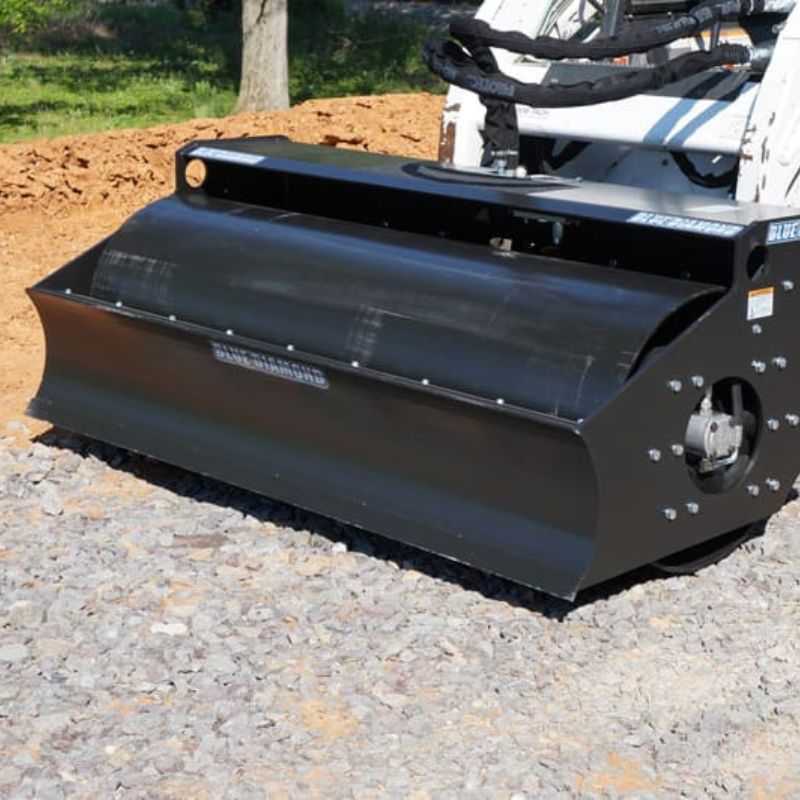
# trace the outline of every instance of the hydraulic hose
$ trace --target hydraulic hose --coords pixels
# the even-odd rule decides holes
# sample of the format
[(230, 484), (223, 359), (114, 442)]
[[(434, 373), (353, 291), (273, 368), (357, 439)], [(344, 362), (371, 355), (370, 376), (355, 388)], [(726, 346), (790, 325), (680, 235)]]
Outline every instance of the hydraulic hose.
[(588, 41), (564, 40), (547, 36), (531, 38), (520, 32), (495, 30), (484, 21), (476, 19), (455, 20), (450, 26), (450, 34), (472, 52), (477, 45), (499, 48), (515, 53), (552, 61), (564, 59), (578, 59), (599, 60), (645, 52), (697, 34), (721, 22), (768, 13), (788, 13), (794, 5), (794, 0), (713, 0), (698, 5), (686, 14), (655, 24), (648, 22), (635, 25), (619, 36), (603, 37)]
[(752, 55), (751, 48), (740, 45), (723, 45), (713, 50), (687, 53), (655, 67), (625, 70), (618, 74), (568, 85), (558, 84), (545, 85), (524, 83), (508, 76), (498, 69), (488, 69), (484, 59), (479, 64), (476, 58), (451, 40), (432, 39), (425, 46), (423, 54), (428, 67), (447, 82), (478, 94), (483, 99), (543, 108), (558, 108), (584, 106), (625, 99), (635, 95), (658, 90), (668, 85), (717, 67), (750, 63)]
[[(545, 36), (532, 39), (519, 32), (499, 32), (481, 20), (458, 20), (450, 26), (451, 39), (433, 37), (424, 45), (423, 56), (430, 70), (449, 83), (477, 94), (487, 109), (484, 133), (484, 164), (514, 169), (519, 163), (520, 137), (515, 105), (543, 108), (560, 108), (586, 106), (621, 100), (640, 94), (653, 91), (717, 67), (749, 64), (753, 71), (763, 71), (771, 60), (773, 46), (752, 47), (725, 44), (711, 50), (688, 53), (653, 67), (625, 70), (593, 80), (567, 85), (553, 83), (546, 85), (524, 83), (502, 72), (491, 49), (495, 48), (552, 61), (569, 58), (597, 60), (645, 52), (697, 34), (727, 20), (765, 14), (785, 15), (792, 11), (797, 0), (706, 0), (686, 14), (657, 24), (632, 25), (623, 35), (599, 38), (589, 41), (563, 40)], [(715, 176), (698, 176), (687, 164), (679, 164), (692, 180), (721, 180)]]

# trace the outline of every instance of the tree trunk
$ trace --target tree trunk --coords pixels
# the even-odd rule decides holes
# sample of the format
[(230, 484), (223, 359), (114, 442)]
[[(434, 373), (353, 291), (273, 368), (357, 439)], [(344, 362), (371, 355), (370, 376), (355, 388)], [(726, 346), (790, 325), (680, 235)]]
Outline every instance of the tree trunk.
[(240, 90), (235, 112), (275, 110), (289, 108), (288, 76), (288, 21), (287, 0), (242, 0), (243, 51)]

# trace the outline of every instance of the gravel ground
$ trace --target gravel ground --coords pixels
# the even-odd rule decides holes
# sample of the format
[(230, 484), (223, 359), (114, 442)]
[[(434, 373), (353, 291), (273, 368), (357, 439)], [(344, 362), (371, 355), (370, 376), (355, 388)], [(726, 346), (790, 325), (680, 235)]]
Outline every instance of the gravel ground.
[(20, 423), (10, 424), (0, 445), (0, 797), (21, 798), (482, 798), (800, 798), (800, 764), (797, 755), (800, 708), (800, 549), (796, 501), (788, 505), (762, 537), (699, 577), (662, 580), (645, 571), (570, 605), (194, 475), (56, 431), (30, 445)]

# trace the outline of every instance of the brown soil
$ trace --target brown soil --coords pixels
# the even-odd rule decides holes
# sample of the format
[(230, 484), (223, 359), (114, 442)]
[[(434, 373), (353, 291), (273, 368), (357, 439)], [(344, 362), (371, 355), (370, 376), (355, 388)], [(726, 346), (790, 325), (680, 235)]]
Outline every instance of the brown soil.
[(309, 102), (288, 111), (272, 114), (250, 114), (218, 120), (198, 120), (174, 126), (19, 143), (0, 147), (0, 267), (6, 288), (0, 300), (0, 426), (21, 416), (41, 374), (44, 350), (38, 319), (23, 290), (116, 229), (133, 211), (172, 191), (174, 151), (191, 140), (281, 134), (298, 141), (425, 158), (435, 158), (442, 98), (428, 95), (395, 95), (387, 96)]

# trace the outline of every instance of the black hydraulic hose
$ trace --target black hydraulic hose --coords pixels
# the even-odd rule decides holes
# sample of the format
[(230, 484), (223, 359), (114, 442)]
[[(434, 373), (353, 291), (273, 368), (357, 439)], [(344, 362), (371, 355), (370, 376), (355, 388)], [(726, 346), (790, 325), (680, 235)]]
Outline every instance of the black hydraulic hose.
[(723, 45), (713, 50), (687, 53), (655, 67), (638, 69), (623, 69), (617, 74), (574, 84), (527, 84), (510, 77), (497, 69), (483, 70), (473, 56), (451, 40), (432, 39), (425, 45), (423, 53), (428, 68), (447, 82), (477, 94), (482, 98), (542, 108), (558, 108), (584, 106), (625, 99), (635, 95), (658, 90), (668, 85), (720, 66), (748, 64), (751, 58), (751, 49), (741, 45)]
[(724, 173), (716, 175), (712, 173), (706, 174), (700, 173), (688, 155), (677, 151), (672, 153), (673, 160), (687, 179), (696, 185), (706, 188), (731, 188), (735, 182), (738, 175), (738, 163), (730, 170)]
[(450, 35), (471, 51), (478, 45), (500, 48), (515, 53), (552, 61), (571, 58), (597, 60), (645, 52), (697, 34), (712, 27), (719, 22), (757, 15), (780, 5), (772, 0), (713, 0), (698, 5), (686, 14), (656, 24), (646, 23), (635, 25), (619, 36), (603, 37), (588, 41), (564, 40), (546, 36), (531, 38), (520, 32), (495, 30), (484, 21), (476, 19), (461, 19), (453, 21), (450, 26)]

